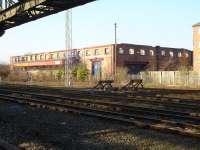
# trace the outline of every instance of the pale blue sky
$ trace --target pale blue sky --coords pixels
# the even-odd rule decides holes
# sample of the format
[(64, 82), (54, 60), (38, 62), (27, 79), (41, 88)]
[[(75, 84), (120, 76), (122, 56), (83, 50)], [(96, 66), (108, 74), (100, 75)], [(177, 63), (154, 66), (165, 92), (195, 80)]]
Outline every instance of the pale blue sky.
[[(139, 44), (156, 45), (171, 47), (184, 48), (192, 49), (192, 25), (200, 21), (200, 0), (98, 0), (98, 1), (73, 9), (73, 47), (75, 48), (91, 46), (102, 44), (109, 44), (114, 42), (114, 22), (118, 22), (118, 42)], [(4, 36), (0, 38), (0, 62), (8, 62), (11, 55), (19, 55), (32, 52), (40, 52), (64, 49), (65, 45), (64, 33), (65, 19), (65, 13), (60, 13), (55, 15), (51, 16), (8, 30)]]

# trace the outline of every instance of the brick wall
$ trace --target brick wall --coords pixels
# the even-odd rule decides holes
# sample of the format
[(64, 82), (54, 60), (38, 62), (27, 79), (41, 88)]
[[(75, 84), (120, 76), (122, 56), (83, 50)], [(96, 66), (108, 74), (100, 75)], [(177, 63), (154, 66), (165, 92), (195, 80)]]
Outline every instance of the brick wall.
[(193, 56), (194, 60), (193, 61), (193, 66), (195, 67), (193, 67), (195, 71), (196, 71), (200, 70), (200, 24), (198, 25), (194, 25), (193, 28)]

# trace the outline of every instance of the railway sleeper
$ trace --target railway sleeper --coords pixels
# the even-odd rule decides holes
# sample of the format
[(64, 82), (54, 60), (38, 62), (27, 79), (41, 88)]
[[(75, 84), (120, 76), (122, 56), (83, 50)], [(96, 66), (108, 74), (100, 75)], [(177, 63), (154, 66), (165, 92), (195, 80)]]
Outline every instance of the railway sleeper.
[(39, 104), (34, 105), (37, 107), (35, 108), (42, 108), (42, 106), (43, 105)]
[(199, 119), (200, 119), (200, 114), (198, 113), (190, 113), (190, 116), (195, 117)]
[(46, 109), (47, 106), (43, 105), (40, 107)]
[(57, 99), (54, 101), (59, 102), (64, 102), (64, 101), (60, 99)]
[(58, 111), (61, 112), (65, 112), (65, 109), (61, 108), (59, 108)]
[(195, 131), (197, 130), (190, 129), (186, 128), (188, 129), (184, 129), (179, 127), (172, 127), (162, 124), (156, 124), (154, 125), (150, 125), (150, 128), (155, 130), (159, 130), (163, 132), (168, 132), (176, 134), (182, 134), (180, 135), (195, 137), (200, 138), (200, 133), (198, 132)]

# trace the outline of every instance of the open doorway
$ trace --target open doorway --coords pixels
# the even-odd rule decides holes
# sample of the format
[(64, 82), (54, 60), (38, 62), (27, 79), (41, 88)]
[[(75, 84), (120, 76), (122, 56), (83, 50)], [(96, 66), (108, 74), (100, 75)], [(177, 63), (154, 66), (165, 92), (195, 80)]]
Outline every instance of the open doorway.
[(133, 74), (138, 74), (139, 72), (144, 71), (148, 68), (148, 63), (144, 62), (146, 63), (128, 63), (125, 65), (128, 69), (128, 74), (132, 75)]

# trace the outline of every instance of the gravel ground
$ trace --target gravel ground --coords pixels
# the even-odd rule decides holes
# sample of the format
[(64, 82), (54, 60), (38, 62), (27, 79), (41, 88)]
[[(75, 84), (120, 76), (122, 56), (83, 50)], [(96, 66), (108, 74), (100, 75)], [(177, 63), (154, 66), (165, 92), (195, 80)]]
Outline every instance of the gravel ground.
[(88, 150), (92, 149), (97, 150), (196, 150), (200, 149), (200, 141), (196, 139), (188, 138), (180, 136), (176, 136), (171, 134), (165, 134), (154, 131), (136, 128), (132, 126), (124, 125), (120, 125), (119, 123), (88, 117), (81, 116), (77, 115), (58, 112), (54, 112), (42, 109), (10, 103), (0, 101), (0, 139), (4, 140), (11, 144), (13, 144), (25, 150)]

